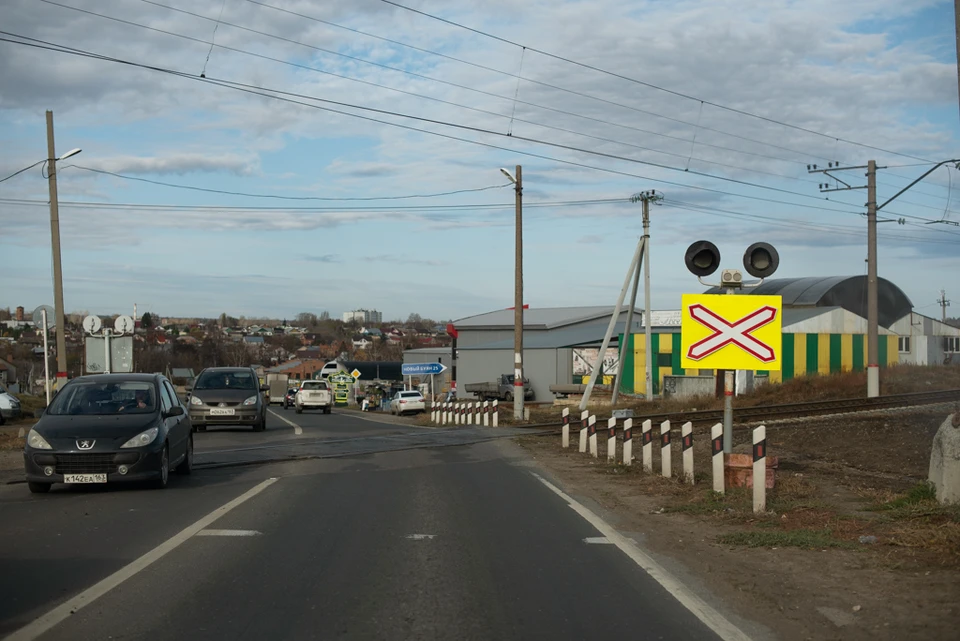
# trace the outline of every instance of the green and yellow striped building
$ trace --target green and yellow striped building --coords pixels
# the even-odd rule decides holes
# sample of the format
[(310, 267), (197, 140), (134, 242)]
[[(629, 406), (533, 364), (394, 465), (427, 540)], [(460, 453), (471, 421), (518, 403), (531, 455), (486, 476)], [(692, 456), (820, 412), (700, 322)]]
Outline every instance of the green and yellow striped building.
[[(770, 382), (778, 382), (810, 374), (825, 374), (864, 370), (867, 362), (866, 337), (862, 334), (784, 333), (782, 345), (782, 370), (768, 372), (761, 370), (756, 373), (769, 376)], [(663, 377), (669, 375), (682, 376), (715, 375), (715, 370), (687, 369), (680, 366), (681, 336), (679, 332), (673, 333), (652, 333), (651, 340), (654, 373), (653, 380), (654, 394), (659, 394), (662, 386)], [(644, 390), (646, 353), (646, 340), (643, 334), (630, 335), (630, 345), (621, 365), (624, 369), (621, 390), (626, 393), (642, 394)], [(880, 335), (879, 340), (879, 363), (881, 367), (898, 363), (898, 337), (894, 335)]]

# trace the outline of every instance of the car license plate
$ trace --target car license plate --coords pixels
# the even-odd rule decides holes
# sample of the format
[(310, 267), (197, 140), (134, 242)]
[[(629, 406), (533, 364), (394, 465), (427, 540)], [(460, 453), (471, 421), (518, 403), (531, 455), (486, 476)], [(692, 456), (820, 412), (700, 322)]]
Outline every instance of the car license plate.
[(107, 483), (107, 476), (104, 472), (100, 474), (64, 474), (64, 483)]
[(214, 416), (231, 416), (235, 415), (235, 409), (231, 408), (212, 408), (209, 413)]

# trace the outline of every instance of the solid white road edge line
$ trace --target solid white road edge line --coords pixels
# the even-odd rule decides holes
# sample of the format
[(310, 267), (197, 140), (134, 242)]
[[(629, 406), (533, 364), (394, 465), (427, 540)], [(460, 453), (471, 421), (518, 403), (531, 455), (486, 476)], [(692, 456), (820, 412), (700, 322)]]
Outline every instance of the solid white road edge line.
[(268, 408), (268, 412), (280, 420), (293, 427), (296, 435), (302, 435), (303, 431), (301, 427), (295, 423), (284, 417), (278, 414), (271, 409)]
[(590, 544), (610, 544), (614, 543), (606, 537), (587, 537), (583, 539), (583, 543)]
[(233, 537), (251, 537), (261, 535), (262, 533), (256, 530), (226, 529), (205, 529), (197, 532), (196, 536), (210, 536)]
[(270, 477), (238, 497), (211, 512), (166, 541), (114, 573), (8, 636), (4, 641), (32, 641), (80, 610), (178, 547), (183, 543), (232, 510), (260, 493), (279, 479)]
[(670, 574), (652, 558), (640, 549), (633, 541), (622, 535), (598, 516), (558, 488), (537, 474), (531, 473), (544, 485), (567, 502), (571, 508), (594, 527), (663, 587), (702, 622), (722, 639), (726, 641), (750, 641), (749, 637)]

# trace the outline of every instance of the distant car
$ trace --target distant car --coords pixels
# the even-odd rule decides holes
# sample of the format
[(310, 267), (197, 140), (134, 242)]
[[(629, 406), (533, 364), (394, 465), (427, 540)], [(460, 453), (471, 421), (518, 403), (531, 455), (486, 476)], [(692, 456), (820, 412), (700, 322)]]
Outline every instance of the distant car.
[(297, 392), (297, 388), (289, 388), (284, 398), (283, 405), (285, 410), (290, 407), (295, 405), (295, 397)]
[(11, 394), (0, 384), (0, 425), (3, 425), (6, 419), (15, 419), (21, 417), (21, 405), (19, 400)]
[(191, 422), (173, 387), (164, 376), (156, 374), (106, 374), (75, 378), (66, 384), (27, 435), (23, 453), (26, 479), (31, 493), (45, 493), (56, 483), (96, 484), (120, 481), (150, 480), (158, 488), (166, 488), (171, 468), (182, 474), (191, 474), (193, 462), (193, 443)]
[(304, 409), (321, 408), (324, 414), (331, 414), (333, 403), (333, 396), (328, 383), (326, 380), (307, 380), (302, 382), (301, 386), (296, 393), (294, 402), (296, 411), (299, 415)]
[(407, 413), (415, 412), (417, 413), (424, 412), (426, 407), (424, 397), (420, 391), (399, 391), (393, 398), (390, 404), (391, 414), (395, 414), (401, 416)]
[(266, 427), (266, 404), (262, 393), (267, 387), (261, 385), (255, 371), (248, 367), (215, 367), (204, 369), (198, 376), (190, 389), (189, 414), (194, 427), (199, 431), (205, 431), (208, 425), (251, 425), (254, 431), (264, 431)]

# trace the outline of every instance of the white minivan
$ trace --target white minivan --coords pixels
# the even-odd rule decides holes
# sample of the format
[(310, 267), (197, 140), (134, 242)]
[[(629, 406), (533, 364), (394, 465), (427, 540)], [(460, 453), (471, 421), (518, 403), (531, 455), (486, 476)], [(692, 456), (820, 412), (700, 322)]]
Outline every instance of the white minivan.
[(0, 424), (2, 424), (7, 420), (19, 418), (21, 415), (21, 405), (19, 400), (7, 391), (4, 386), (0, 383)]

